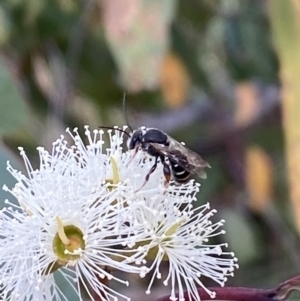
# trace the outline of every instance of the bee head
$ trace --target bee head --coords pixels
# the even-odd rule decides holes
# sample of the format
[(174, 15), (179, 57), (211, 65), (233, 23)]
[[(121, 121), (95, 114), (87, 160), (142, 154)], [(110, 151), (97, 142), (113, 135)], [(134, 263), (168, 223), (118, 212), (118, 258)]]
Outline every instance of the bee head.
[(128, 148), (130, 149), (134, 149), (141, 144), (142, 140), (142, 138), (144, 134), (143, 128), (139, 128), (136, 130), (134, 130), (131, 136), (131, 137), (128, 141)]

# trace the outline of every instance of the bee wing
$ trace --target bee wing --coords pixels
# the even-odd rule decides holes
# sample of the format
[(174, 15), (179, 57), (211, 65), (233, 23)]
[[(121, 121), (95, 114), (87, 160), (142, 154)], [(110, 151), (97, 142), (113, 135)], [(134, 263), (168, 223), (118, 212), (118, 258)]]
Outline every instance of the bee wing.
[(171, 144), (167, 146), (162, 144), (154, 143), (150, 144), (159, 152), (169, 158), (170, 162), (177, 164), (187, 171), (193, 174), (198, 174), (200, 177), (205, 179), (207, 176), (204, 170), (205, 166), (210, 168), (210, 165), (204, 160), (203, 160), (201, 156), (187, 148), (179, 142), (168, 135), (170, 143)]

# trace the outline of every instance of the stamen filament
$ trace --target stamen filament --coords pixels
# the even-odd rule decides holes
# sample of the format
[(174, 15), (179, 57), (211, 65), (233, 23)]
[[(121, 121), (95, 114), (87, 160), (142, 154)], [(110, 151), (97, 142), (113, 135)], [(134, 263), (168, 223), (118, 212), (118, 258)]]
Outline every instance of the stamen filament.
[(113, 175), (112, 184), (116, 184), (120, 182), (119, 173), (117, 163), (113, 157), (111, 155), (110, 158), (110, 163), (111, 161)]
[(58, 225), (58, 235), (62, 242), (66, 245), (70, 245), (70, 241), (68, 237), (66, 235), (64, 230), (64, 226), (61, 220), (58, 216), (56, 216), (56, 220)]

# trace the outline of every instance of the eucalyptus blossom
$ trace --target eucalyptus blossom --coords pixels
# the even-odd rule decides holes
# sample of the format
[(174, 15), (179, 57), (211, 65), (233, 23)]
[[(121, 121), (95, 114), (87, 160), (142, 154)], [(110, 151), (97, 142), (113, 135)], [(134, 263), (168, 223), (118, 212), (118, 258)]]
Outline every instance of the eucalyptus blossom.
[[(194, 204), (200, 185), (193, 180), (178, 186), (172, 180), (167, 186), (163, 173), (163, 167), (160, 163), (149, 179), (145, 181), (146, 176), (154, 163), (153, 158), (143, 151), (138, 152), (123, 150), (124, 129), (109, 130), (105, 133), (102, 129), (91, 131), (85, 126), (85, 138), (81, 137), (78, 130), (67, 130), (71, 143), (63, 136), (54, 142), (51, 152), (38, 148), (40, 163), (38, 168), (34, 170), (22, 147), (20, 152), (25, 164), (26, 174), (14, 169), (9, 163), (7, 169), (18, 180), (14, 188), (3, 187), (17, 199), (17, 203), (6, 200), (6, 207), (0, 211), (0, 234), (1, 238), (0, 261), (0, 280), (3, 288), (1, 292), (2, 298), (6, 300), (68, 300), (54, 280), (54, 273), (60, 273), (74, 289), (81, 301), (86, 293), (90, 299), (115, 300), (129, 298), (110, 286), (110, 282), (114, 281), (127, 286), (130, 280), (115, 276), (116, 269), (130, 274), (136, 273), (143, 277), (151, 271), (152, 276), (146, 293), (150, 293), (154, 278), (161, 278), (161, 264), (166, 260), (169, 264), (169, 271), (162, 284), (171, 286), (171, 299), (175, 300), (177, 290), (180, 300), (184, 300), (183, 293), (186, 288), (189, 296), (195, 300), (200, 300), (197, 290), (198, 286), (205, 288), (201, 280), (201, 276), (210, 277), (222, 286), (237, 266), (235, 256), (226, 250), (226, 243), (214, 244), (213, 237), (225, 233), (221, 230), (224, 220), (214, 223), (209, 220), (216, 210), (209, 210), (209, 204), (194, 209)], [(214, 293), (207, 290), (213, 298)]]

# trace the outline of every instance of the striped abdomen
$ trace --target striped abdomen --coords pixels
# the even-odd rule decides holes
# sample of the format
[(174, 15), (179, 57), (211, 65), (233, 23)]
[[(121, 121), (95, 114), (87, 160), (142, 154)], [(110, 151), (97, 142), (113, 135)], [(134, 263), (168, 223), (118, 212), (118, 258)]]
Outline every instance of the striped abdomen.
[(173, 177), (176, 182), (181, 183), (185, 183), (190, 179), (191, 173), (187, 171), (182, 167), (180, 166), (175, 162), (172, 162), (170, 159), (170, 164), (172, 172)]

